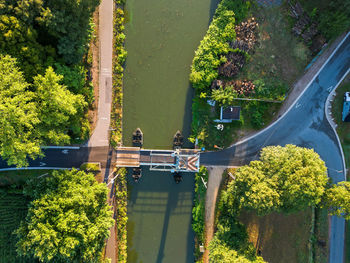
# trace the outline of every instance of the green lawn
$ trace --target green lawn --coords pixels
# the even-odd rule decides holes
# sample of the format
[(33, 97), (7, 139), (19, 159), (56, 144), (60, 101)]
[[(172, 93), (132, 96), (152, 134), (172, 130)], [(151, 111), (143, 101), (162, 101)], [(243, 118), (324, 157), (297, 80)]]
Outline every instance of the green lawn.
[[(341, 119), (343, 103), (343, 97), (345, 92), (350, 90), (350, 77), (348, 76), (345, 80), (342, 85), (337, 88), (337, 94), (333, 103), (332, 108), (332, 113), (333, 117), (338, 125), (337, 130), (343, 149), (347, 168), (349, 168), (350, 162), (350, 123), (344, 123)], [(350, 223), (348, 220), (346, 230), (346, 249), (345, 262), (350, 263)], [(347, 178), (349, 181), (349, 174), (347, 174)]]

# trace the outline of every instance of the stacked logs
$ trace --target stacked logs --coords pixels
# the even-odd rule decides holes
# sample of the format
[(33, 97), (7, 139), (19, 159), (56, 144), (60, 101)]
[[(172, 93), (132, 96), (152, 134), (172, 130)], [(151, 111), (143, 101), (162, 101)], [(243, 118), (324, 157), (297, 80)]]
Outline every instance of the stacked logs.
[(292, 31), (296, 36), (300, 36), (307, 45), (312, 41), (311, 50), (314, 54), (316, 53), (325, 45), (326, 41), (324, 37), (319, 33), (317, 29), (318, 25), (316, 23), (312, 23), (311, 19), (304, 11), (300, 3), (299, 2), (293, 3), (289, 0), (290, 12), (290, 16), (294, 18), (296, 21), (292, 29)]
[(211, 89), (217, 89), (222, 88), (224, 89), (228, 87), (232, 87), (237, 93), (238, 95), (242, 95), (247, 96), (252, 93), (254, 93), (255, 86), (252, 82), (252, 81), (245, 80), (241, 81), (240, 80), (228, 81), (218, 80), (214, 80), (211, 86)]
[(251, 50), (257, 41), (256, 32), (257, 27), (258, 29), (258, 23), (256, 22), (254, 17), (250, 18), (246, 21), (242, 22), (238, 25), (235, 27), (236, 35), (236, 39), (231, 45), (232, 48), (235, 48), (235, 46), (241, 46), (237, 48), (239, 48), (243, 51), (247, 51)]
[(239, 52), (229, 52), (227, 56), (227, 62), (221, 65), (218, 70), (220, 76), (221, 75), (227, 77), (232, 77), (238, 74), (238, 73), (241, 69), (243, 66), (245, 62), (245, 55)]
[(248, 96), (249, 94), (254, 93), (255, 85), (251, 82), (253, 81), (244, 80), (242, 81), (238, 80), (232, 82), (232, 81), (227, 83), (228, 86), (233, 86), (235, 91), (240, 95)]

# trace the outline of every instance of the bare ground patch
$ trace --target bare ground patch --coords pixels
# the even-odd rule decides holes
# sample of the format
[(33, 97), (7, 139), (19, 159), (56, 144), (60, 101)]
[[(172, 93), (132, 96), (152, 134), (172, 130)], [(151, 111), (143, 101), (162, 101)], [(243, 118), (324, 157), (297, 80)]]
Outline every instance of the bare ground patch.
[(253, 212), (243, 212), (240, 217), (240, 221), (247, 226), (249, 237), (249, 241), (253, 243), (256, 248), (258, 254), (262, 256), (267, 262), (274, 263), (281, 263), (308, 262), (308, 249), (311, 218), (311, 208), (305, 211), (289, 215), (285, 215), (277, 213), (271, 213), (270, 215), (259, 217)]

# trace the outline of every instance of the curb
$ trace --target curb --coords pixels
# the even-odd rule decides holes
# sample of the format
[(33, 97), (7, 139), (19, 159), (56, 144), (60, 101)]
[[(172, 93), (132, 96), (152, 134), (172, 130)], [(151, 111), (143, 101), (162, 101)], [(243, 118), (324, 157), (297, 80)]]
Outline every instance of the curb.
[(338, 147), (340, 148), (342, 159), (343, 165), (344, 181), (346, 181), (346, 169), (345, 156), (343, 150), (342, 145), (339, 138), (338, 134), (336, 130), (336, 126), (337, 126), (332, 119), (330, 109), (331, 109), (330, 102), (332, 97), (335, 96), (336, 92), (336, 90), (341, 83), (342, 83), (346, 76), (350, 73), (350, 69), (349, 68), (342, 77), (337, 84), (330, 93), (327, 98), (325, 104), (325, 114), (326, 118), (332, 129), (336, 137), (338, 143)]

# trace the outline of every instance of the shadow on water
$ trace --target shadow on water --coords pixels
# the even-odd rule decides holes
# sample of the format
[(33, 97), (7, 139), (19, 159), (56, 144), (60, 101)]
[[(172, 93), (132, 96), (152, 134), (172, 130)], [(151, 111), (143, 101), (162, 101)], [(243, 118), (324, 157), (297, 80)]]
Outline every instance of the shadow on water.
[[(149, 171), (146, 167), (143, 172), (143, 176), (138, 184), (133, 182), (130, 175), (128, 178), (129, 188), (132, 187), (128, 207), (129, 222), (128, 223), (128, 262), (134, 263), (145, 262), (155, 262), (159, 263), (164, 262), (193, 262), (194, 236), (191, 227), (191, 214), (192, 208), (194, 179), (193, 174), (184, 174), (184, 180), (179, 184), (175, 184), (173, 176), (169, 173)], [(137, 236), (133, 235), (137, 232)]]
[(210, 5), (209, 14), (210, 17), (209, 26), (215, 13), (217, 7), (220, 1), (221, 0), (212, 0)]
[(191, 133), (192, 112), (192, 100), (194, 95), (194, 91), (191, 84), (189, 83), (186, 95), (186, 99), (184, 113), (183, 120), (182, 133), (185, 139), (184, 143), (184, 147), (186, 148), (190, 148), (194, 146), (193, 145), (192, 143), (188, 141), (188, 139)]

